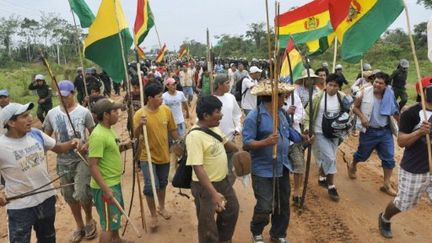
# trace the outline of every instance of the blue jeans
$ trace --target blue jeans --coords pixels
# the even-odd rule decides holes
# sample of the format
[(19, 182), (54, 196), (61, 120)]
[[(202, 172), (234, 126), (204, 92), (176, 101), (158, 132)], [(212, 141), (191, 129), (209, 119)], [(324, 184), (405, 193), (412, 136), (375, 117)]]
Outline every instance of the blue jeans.
[[(170, 163), (160, 164), (155, 164), (153, 163), (152, 165), (155, 182), (156, 191), (164, 191), (168, 183), (168, 178)], [(141, 169), (142, 172), (144, 177), (144, 191), (143, 191), (145, 196), (153, 197), (153, 194), (151, 184), (151, 180), (149, 168), (148, 163), (147, 161), (140, 161)]]
[(382, 167), (386, 169), (392, 169), (395, 167), (394, 152), (394, 143), (392, 133), (390, 127), (378, 129), (374, 128), (368, 128), (365, 133), (360, 133), (358, 149), (355, 153), (353, 157), (355, 162), (362, 162), (367, 160), (370, 156), (373, 150), (376, 149), (378, 155), (382, 162)]
[[(286, 236), (289, 223), (290, 213), (290, 207), (289, 203), (290, 191), (289, 173), (287, 169), (284, 168), (282, 177), (276, 177), (278, 184), (276, 185), (275, 206), (274, 212), (272, 215), (273, 185), (273, 178), (269, 178), (252, 175), (252, 185), (255, 197), (257, 201), (254, 210), (253, 216), (250, 225), (250, 229), (253, 235), (258, 235), (262, 234), (264, 227), (270, 222), (269, 217), (271, 213), (271, 224), (270, 235), (274, 238), (285, 238)], [(278, 211), (278, 199), (280, 203), (280, 207)]]
[(20, 209), (11, 209), (7, 210), (9, 225), (9, 239), (10, 243), (29, 243), (31, 238), (31, 231), (33, 226), (36, 233), (37, 241), (39, 243), (56, 243), (56, 234), (54, 224), (56, 211), (55, 206), (56, 199), (54, 195), (40, 204), (36, 206), (28, 208)]
[(177, 124), (177, 131), (180, 137), (184, 137), (186, 133), (186, 129), (185, 122)]
[(188, 102), (191, 102), (193, 98), (193, 87), (191, 86), (183, 86), (183, 92), (185, 96), (188, 100)]

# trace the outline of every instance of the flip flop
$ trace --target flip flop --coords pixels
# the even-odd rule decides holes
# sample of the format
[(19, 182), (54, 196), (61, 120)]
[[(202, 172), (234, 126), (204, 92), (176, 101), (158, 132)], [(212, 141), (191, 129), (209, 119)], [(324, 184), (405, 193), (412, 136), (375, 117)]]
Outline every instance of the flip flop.
[(382, 186), (381, 185), (380, 190), (383, 192), (393, 197), (394, 197), (398, 194), (397, 193), (391, 186)]
[(70, 240), (69, 241), (69, 242), (76, 243), (80, 242), (84, 236), (85, 235), (84, 228), (82, 228), (82, 229), (74, 231)]
[(91, 223), (87, 224), (83, 227), (84, 234), (84, 238), (88, 240), (94, 239), (95, 238), (97, 234), (96, 229), (96, 221), (94, 220), (92, 220)]

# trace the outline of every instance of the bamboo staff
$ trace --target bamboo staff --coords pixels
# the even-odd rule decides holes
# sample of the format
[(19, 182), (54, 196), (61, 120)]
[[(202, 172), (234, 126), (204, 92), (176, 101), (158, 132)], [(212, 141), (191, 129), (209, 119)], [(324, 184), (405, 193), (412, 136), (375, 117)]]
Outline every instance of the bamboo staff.
[[(407, 22), (407, 26), (408, 34), (410, 41), (414, 61), (419, 85), (422, 109), (425, 121), (428, 121), (426, 110), (426, 103), (423, 91), (423, 86), (421, 81), (421, 77), (419, 65), (416, 53), (415, 46), (412, 36), (411, 28), (410, 25), (410, 21), (407, 4), (406, 5), (406, 0), (403, 1), (404, 4)], [(427, 150), (428, 155), (429, 173), (431, 173), (432, 175), (432, 154), (431, 147), (430, 134), (428, 133), (426, 134)]]
[(125, 217), (128, 220), (126, 221), (131, 223), (132, 227), (136, 233), (138, 238), (142, 238), (142, 234), (141, 234), (136, 226), (126, 213), (123, 208), (120, 204), (114, 196), (111, 200), (119, 210)]
[(209, 30), (208, 27), (206, 31), (207, 45), (208, 51), (207, 55), (208, 61), (207, 60), (208, 66), (208, 71), (210, 75), (209, 74), (210, 84), (210, 94), (213, 95), (213, 65), (211, 57), (211, 50), (210, 37)]
[[(80, 63), (81, 63), (82, 72), (84, 87), (84, 89), (86, 97), (90, 97), (88, 93), (86, 79), (84, 71), (84, 65), (83, 58), (81, 50), (79, 35), (78, 28), (76, 23), (75, 16), (72, 9), (70, 9), (72, 15), (73, 21), (75, 28), (75, 37), (78, 50), (79, 54)], [(89, 103), (89, 108), (90, 106), (90, 101)]]
[(337, 36), (335, 36), (334, 43), (334, 50), (333, 63), (333, 67), (332, 68), (334, 74), (335, 71), (336, 62), (337, 56), (337, 47), (338, 45)]
[[(272, 61), (272, 56), (270, 32), (269, 17), (268, 4), (268, 0), (265, 0), (266, 13), (267, 33), (268, 50), (269, 58), (270, 66), (269, 64), (270, 74), (270, 79), (272, 86), (272, 105), (273, 127), (273, 134), (278, 134), (278, 112), (276, 108), (278, 103), (278, 81), (274, 77), (273, 67), (274, 63)], [(275, 206), (276, 183), (277, 185), (276, 173), (277, 151), (277, 144), (273, 145), (272, 159), (273, 157), (272, 166), (273, 189), (272, 206), (272, 212), (274, 213)], [(274, 27), (278, 29), (278, 26)]]

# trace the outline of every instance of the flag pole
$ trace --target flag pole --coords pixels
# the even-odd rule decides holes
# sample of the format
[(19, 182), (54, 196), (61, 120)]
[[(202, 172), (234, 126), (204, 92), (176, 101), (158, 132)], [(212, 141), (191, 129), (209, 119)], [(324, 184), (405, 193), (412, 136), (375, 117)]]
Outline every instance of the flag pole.
[(157, 29), (156, 23), (154, 21), (154, 27), (158, 41), (159, 45), (159, 48), (162, 48), (162, 46), (158, 30)]
[(337, 47), (338, 45), (337, 36), (335, 36), (334, 43), (334, 50), (333, 63), (333, 67), (332, 68), (334, 74), (335, 71), (336, 62), (337, 56)]
[[(75, 34), (76, 44), (78, 49), (80, 62), (81, 64), (83, 80), (84, 85), (84, 89), (86, 97), (89, 97), (86, 80), (84, 69), (83, 55), (82, 54), (80, 44), (78, 29), (76, 22), (75, 16), (71, 7), (72, 6), (70, 6), (70, 10), (72, 15), (73, 21), (75, 28)], [(88, 104), (89, 108), (91, 108), (90, 105), (90, 101)], [(69, 4), (70, 5), (70, 1)]]
[(363, 75), (363, 59), (361, 59), (360, 62), (361, 76), (361, 78), (365, 77)]
[(207, 27), (206, 33), (207, 39), (208, 55), (207, 53), (208, 61), (208, 71), (210, 75), (209, 74), (210, 84), (210, 94), (213, 95), (213, 69), (212, 67), (213, 65), (211, 57), (211, 50), (210, 37), (209, 30)]
[[(272, 53), (270, 33), (269, 15), (268, 4), (268, 0), (265, 0), (266, 17), (267, 35), (269, 61), (270, 77), (269, 79), (271, 83), (272, 89), (272, 107), (273, 129), (273, 134), (277, 134), (278, 130), (277, 127), (278, 115), (277, 110), (273, 109), (277, 106), (273, 105), (278, 103), (278, 97), (277, 82), (274, 75), (274, 62), (272, 62)], [(273, 146), (272, 157), (273, 158), (272, 163), (272, 172), (273, 186), (272, 207), (272, 213), (275, 213), (275, 203), (276, 181), (276, 173), (277, 151), (277, 144)], [(275, 28), (279, 28), (276, 25)]]
[[(407, 22), (407, 26), (408, 34), (412, 51), (414, 62), (415, 64), (418, 81), (419, 86), (421, 91), (420, 93), (422, 109), (425, 121), (427, 121), (428, 120), (426, 110), (426, 104), (424, 95), (423, 90), (423, 86), (421, 81), (421, 77), (419, 65), (418, 60), (416, 53), (415, 46), (413, 39), (410, 25), (410, 21), (407, 4), (406, 5), (406, 0), (403, 0), (406, 16)], [(428, 132), (426, 135), (427, 149), (428, 155), (429, 173), (432, 173), (432, 155), (431, 146), (430, 135)]]

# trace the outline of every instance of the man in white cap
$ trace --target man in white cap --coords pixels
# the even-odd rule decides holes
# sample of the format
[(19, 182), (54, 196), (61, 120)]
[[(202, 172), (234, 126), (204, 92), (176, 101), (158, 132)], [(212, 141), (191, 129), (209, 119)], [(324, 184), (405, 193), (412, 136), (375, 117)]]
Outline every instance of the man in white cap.
[(257, 107), (257, 97), (251, 94), (251, 89), (256, 85), (257, 85), (259, 80), (261, 76), (262, 70), (260, 69), (256, 66), (252, 66), (249, 70), (249, 76), (243, 79), (242, 83), (241, 96), (242, 94), (241, 103), (241, 107), (243, 110), (246, 116), (253, 109)]
[(49, 110), (51, 110), (52, 106), (52, 91), (50, 87), (46, 84), (44, 76), (40, 74), (37, 74), (34, 79), (34, 82), (33, 82), (28, 86), (29, 90), (36, 90), (37, 93), (39, 98), (38, 100), (38, 104), (37, 115), (38, 119), (43, 123), (45, 117)]
[[(73, 187), (67, 187), (62, 189), (62, 194), (65, 200), (69, 205), (77, 227), (70, 238), (70, 242), (79, 242), (83, 237), (86, 239), (92, 239), (96, 237), (96, 223), (92, 216), (92, 197), (90, 187), (90, 172), (87, 164), (79, 157), (75, 151), (67, 151), (69, 152), (57, 154), (57, 173), (60, 175), (68, 171), (70, 172), (60, 179), (60, 184), (76, 183)], [(91, 112), (79, 104), (75, 99), (75, 88), (72, 82), (68, 80), (59, 81), (59, 96), (62, 100), (59, 105), (49, 111), (43, 124), (44, 131), (50, 136), (54, 133), (58, 142), (66, 142), (78, 137), (83, 145), (79, 150), (85, 155), (88, 149), (87, 136), (87, 130), (90, 134), (95, 125)], [(84, 222), (81, 212), (81, 208), (83, 209), (86, 217)], [(71, 117), (69, 121), (67, 114)]]
[(6, 182), (6, 195), (9, 197), (20, 196), (31, 191), (53, 189), (48, 191), (27, 196), (12, 201), (0, 195), (0, 206), (7, 206), (9, 237), (8, 242), (30, 242), (32, 227), (36, 232), (37, 242), (56, 243), (56, 236), (54, 224), (56, 211), (55, 207), (56, 197), (56, 193), (54, 189), (49, 175), (47, 169), (45, 150), (49, 149), (57, 153), (64, 153), (79, 146), (79, 142), (76, 138), (65, 143), (57, 143), (52, 138), (40, 131), (31, 127), (33, 121), (29, 110), (33, 108), (33, 103), (28, 103), (24, 105), (16, 103), (9, 103), (0, 113), (0, 125), (5, 127), (7, 131), (5, 135), (0, 137), (0, 171)]
[(399, 104), (399, 110), (400, 110), (404, 107), (408, 100), (408, 97), (405, 86), (406, 86), (408, 72), (409, 64), (408, 60), (404, 59), (401, 59), (397, 67), (393, 72), (390, 77), (391, 83), (394, 93), (396, 100), (400, 99)]
[(341, 91), (342, 89), (342, 85), (344, 84), (348, 85), (348, 82), (345, 77), (343, 73), (343, 66), (341, 64), (337, 64), (335, 67), (335, 74), (336, 74), (342, 78), (343, 82), (340, 87)]

